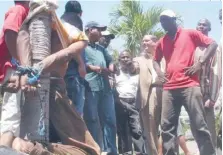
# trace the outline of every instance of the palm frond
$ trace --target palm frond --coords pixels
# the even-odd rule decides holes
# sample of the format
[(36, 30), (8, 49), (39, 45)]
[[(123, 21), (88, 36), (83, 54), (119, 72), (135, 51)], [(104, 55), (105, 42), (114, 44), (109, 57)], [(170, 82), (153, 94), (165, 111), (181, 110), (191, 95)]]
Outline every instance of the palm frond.
[(110, 23), (109, 30), (117, 36), (119, 36), (125, 38), (125, 47), (132, 51), (132, 55), (135, 56), (140, 51), (140, 47), (141, 41), (144, 35), (149, 34), (153, 34), (157, 36), (159, 38), (165, 33), (159, 29), (157, 29), (157, 25), (159, 22), (159, 16), (163, 9), (162, 7), (155, 7), (157, 6), (152, 7), (146, 11), (143, 11), (143, 7), (141, 6), (140, 1), (131, 0), (125, 1), (127, 0), (121, 0), (120, 4), (116, 7), (114, 8), (110, 14), (111, 19)]

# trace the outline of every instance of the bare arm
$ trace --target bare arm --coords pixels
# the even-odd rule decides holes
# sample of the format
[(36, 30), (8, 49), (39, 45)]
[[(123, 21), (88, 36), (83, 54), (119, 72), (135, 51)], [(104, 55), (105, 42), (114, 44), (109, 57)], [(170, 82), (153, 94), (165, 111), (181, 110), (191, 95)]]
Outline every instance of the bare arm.
[(216, 50), (218, 46), (216, 42), (215, 41), (211, 43), (208, 47), (205, 53), (204, 52), (204, 56), (200, 59), (200, 63), (203, 65), (205, 63), (210, 60), (210, 58), (214, 56), (216, 52)]
[(22, 67), (23, 66), (31, 66), (31, 56), (32, 54), (30, 48), (30, 38), (27, 25), (23, 25), (23, 30), (22, 28), (18, 34), (17, 41), (17, 45), (16, 45), (18, 60)]
[(82, 61), (77, 58), (78, 57), (80, 57), (80, 55), (83, 50), (87, 45), (87, 41), (79, 41), (77, 42), (72, 44), (67, 48), (61, 50), (47, 57), (38, 64), (41, 66), (43, 72), (50, 72), (57, 69), (58, 66), (63, 65), (67, 63), (72, 59), (78, 59), (78, 61)]
[(153, 66), (155, 70), (157, 73), (158, 74), (162, 73), (160, 65), (160, 62), (153, 60)]
[(96, 66), (88, 64), (86, 65), (87, 71), (88, 72), (92, 72), (101, 73), (102, 72), (102, 68), (100, 66)]
[(86, 74), (86, 70), (83, 58), (82, 57), (81, 53), (79, 54), (77, 54), (74, 58), (78, 64), (78, 69), (79, 75), (83, 78), (84, 78)]
[(203, 65), (213, 57), (216, 52), (217, 46), (218, 46), (217, 43), (208, 37), (204, 35), (200, 32), (196, 31), (191, 31), (191, 38), (192, 38), (194, 42), (197, 47), (206, 47), (207, 49), (205, 53), (204, 52), (204, 56), (199, 59), (199, 61), (198, 61), (191, 66), (185, 68), (185, 75), (187, 76), (191, 76), (195, 74), (199, 71), (201, 70), (202, 66)]
[(16, 44), (18, 33), (12, 30), (6, 30), (5, 33), (5, 41), (10, 54), (11, 54), (11, 56), (17, 60), (18, 60), (18, 56), (16, 48)]
[(111, 73), (114, 73), (115, 71), (115, 65), (113, 63), (109, 65), (109, 68), (108, 68)]

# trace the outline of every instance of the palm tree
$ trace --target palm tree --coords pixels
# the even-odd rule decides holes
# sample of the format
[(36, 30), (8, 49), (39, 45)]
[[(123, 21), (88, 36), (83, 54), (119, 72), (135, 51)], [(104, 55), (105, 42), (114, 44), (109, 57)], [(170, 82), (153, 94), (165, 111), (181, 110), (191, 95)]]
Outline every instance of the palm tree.
[(157, 28), (157, 24), (159, 23), (159, 16), (162, 11), (162, 7), (153, 7), (151, 8), (147, 11), (143, 11), (143, 7), (141, 5), (139, 1), (130, 0), (126, 1), (127, 0), (122, 0), (119, 5), (120, 6), (116, 7), (110, 15), (112, 18), (110, 23), (109, 30), (117, 36), (123, 37), (126, 42), (125, 43), (126, 48), (130, 49), (132, 53), (133, 56), (135, 56), (139, 53), (141, 41), (144, 35), (149, 34), (153, 34), (157, 36), (158, 38), (162, 36), (164, 33), (161, 29)]

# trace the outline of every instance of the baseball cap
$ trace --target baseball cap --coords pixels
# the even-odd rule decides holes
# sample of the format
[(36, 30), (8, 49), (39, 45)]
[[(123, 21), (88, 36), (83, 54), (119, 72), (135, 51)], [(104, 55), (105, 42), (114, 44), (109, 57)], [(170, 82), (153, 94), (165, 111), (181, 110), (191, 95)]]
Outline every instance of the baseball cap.
[(107, 31), (103, 31), (101, 32), (102, 36), (107, 36), (111, 38), (112, 39), (116, 38), (115, 37), (115, 35), (106, 30)]
[(171, 10), (165, 10), (160, 14), (160, 18), (162, 16), (167, 16), (171, 18), (176, 18), (176, 14)]
[(107, 28), (107, 26), (101, 25), (98, 23), (94, 21), (92, 21), (88, 22), (85, 26), (85, 30), (88, 30), (90, 28), (94, 28), (95, 27), (101, 29), (101, 31), (105, 31)]

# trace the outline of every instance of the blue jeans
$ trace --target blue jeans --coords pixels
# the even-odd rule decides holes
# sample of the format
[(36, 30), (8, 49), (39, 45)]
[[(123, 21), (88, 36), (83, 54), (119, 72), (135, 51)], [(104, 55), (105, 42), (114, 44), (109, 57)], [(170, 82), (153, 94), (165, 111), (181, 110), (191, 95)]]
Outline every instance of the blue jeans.
[(83, 111), (85, 99), (85, 92), (84, 79), (81, 78), (77, 76), (70, 76), (65, 78), (67, 92), (68, 94), (68, 96), (71, 100), (73, 104), (74, 104), (77, 111), (81, 116), (83, 115)]
[(84, 111), (84, 118), (87, 125), (88, 129), (95, 140), (103, 151), (112, 153), (112, 155), (117, 155), (116, 138), (116, 119), (114, 101), (113, 95), (112, 91), (106, 91), (108, 92), (100, 91), (86, 91), (86, 99)]

